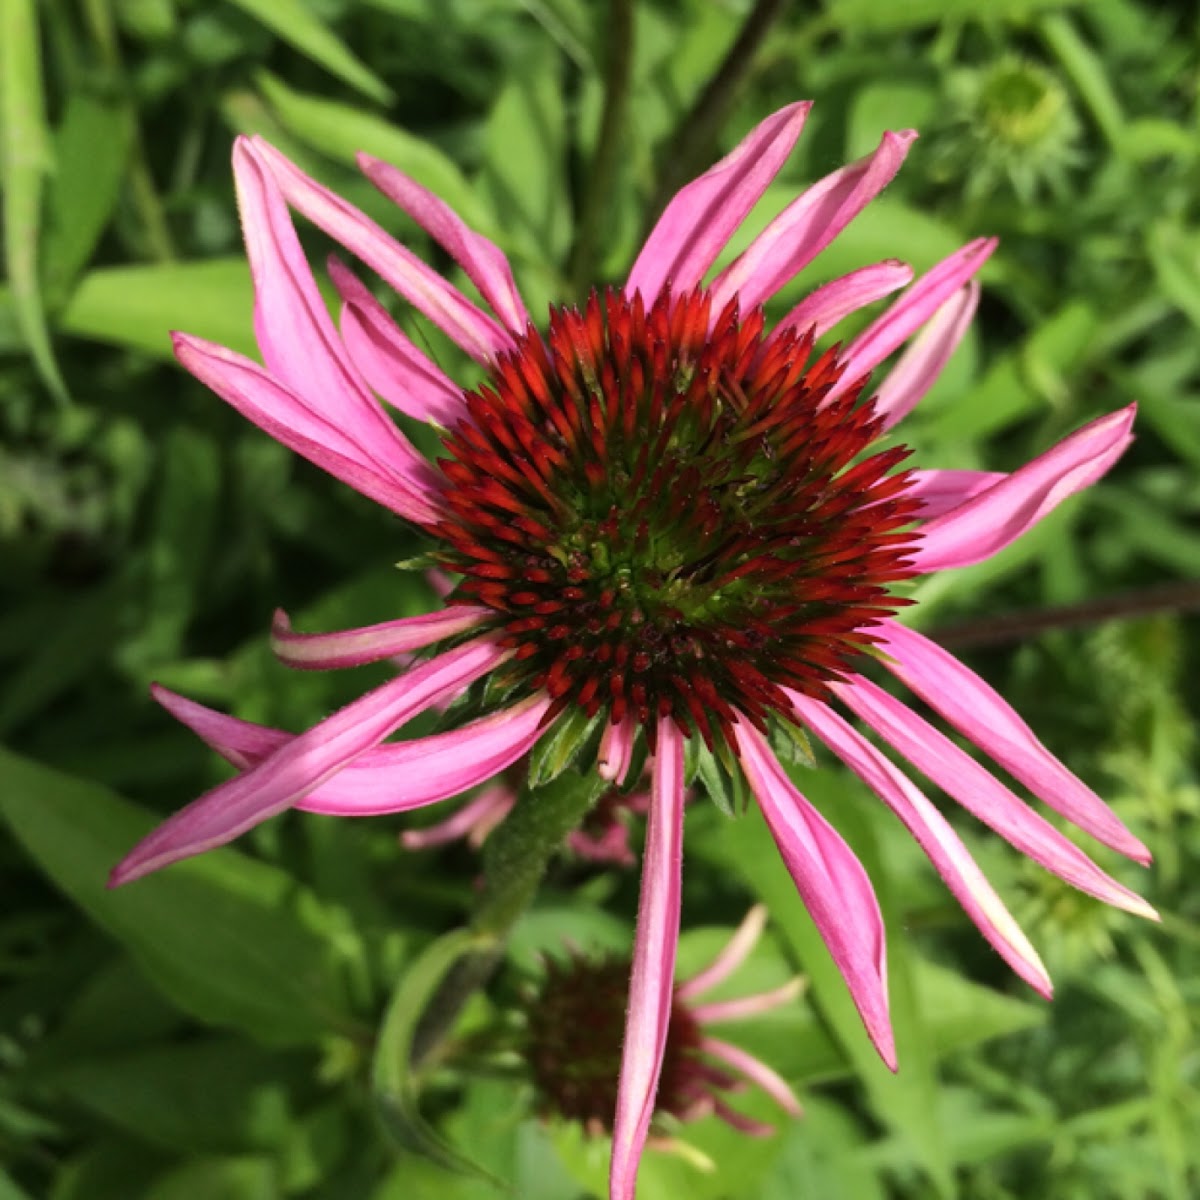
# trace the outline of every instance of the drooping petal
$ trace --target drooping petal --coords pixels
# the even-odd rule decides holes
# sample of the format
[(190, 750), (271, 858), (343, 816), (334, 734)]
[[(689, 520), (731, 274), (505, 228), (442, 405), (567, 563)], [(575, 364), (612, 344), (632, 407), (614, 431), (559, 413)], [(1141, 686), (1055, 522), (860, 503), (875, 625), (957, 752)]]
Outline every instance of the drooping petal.
[(326, 420), (311, 413), (303, 403), (254, 362), (220, 346), (178, 332), (172, 335), (175, 353), (182, 366), (253, 423), (282, 444), (381, 505), (413, 522), (432, 522), (440, 510), (440, 488), (427, 461), (412, 452), (411, 466), (397, 460), (389, 471), (368, 459), (359, 446)]
[(759, 904), (751, 908), (727, 944), (709, 966), (676, 987), (675, 992), (677, 1000), (686, 1000), (702, 994), (725, 980), (743, 963), (762, 935), (767, 919), (767, 911), (764, 905)]
[(463, 393), (399, 328), (384, 308), (363, 283), (335, 257), (331, 257), (328, 266), (332, 280), (344, 302), (341, 317), (342, 336), (351, 359), (372, 389), (398, 410), (418, 420), (429, 420), (450, 428), (464, 412)]
[(885, 428), (890, 428), (911, 411), (932, 387), (970, 326), (978, 305), (981, 290), (976, 280), (971, 280), (940, 306), (889, 371), (875, 398), (876, 412), (886, 416)]
[(822, 285), (809, 294), (776, 325), (773, 338), (786, 329), (801, 334), (811, 328), (815, 337), (820, 337), (850, 314), (906, 286), (912, 280), (913, 272), (910, 266), (897, 260), (886, 261), (859, 269)]
[(993, 556), (1037, 523), (1065, 499), (1098, 481), (1115, 463), (1132, 441), (1131, 429), (1137, 405), (1132, 405), (1089, 423), (994, 486), (942, 516), (926, 523), (912, 557), (918, 571), (927, 572), (970, 565)]
[(442, 246), (460, 266), (508, 329), (518, 334), (524, 331), (529, 319), (506, 256), (493, 242), (469, 227), (448, 204), (393, 166), (364, 153), (357, 155), (358, 166), (373, 184)]
[(712, 288), (713, 312), (720, 312), (735, 295), (744, 311), (765, 302), (819, 254), (894, 177), (917, 134), (912, 130), (884, 133), (878, 148), (869, 156), (845, 166), (814, 184), (772, 221), (739, 258), (714, 281)]
[(742, 719), (733, 725), (738, 754), (753, 792), (802, 899), (847, 984), (871, 1040), (888, 1068), (896, 1070), (896, 1053), (889, 1015), (886, 979), (886, 944), (882, 916), (867, 874), (842, 838), (787, 777), (760, 733)]
[(841, 717), (824, 704), (793, 692), (788, 692), (799, 718), (894, 812), (917, 841), (957, 899), (986, 938), (1017, 973), (1046, 998), (1053, 992), (1047, 971), (1036, 952), (944, 816), (894, 765)]
[(921, 520), (929, 520), (952, 510), (986, 490), (1007, 477), (1006, 473), (947, 469), (917, 469), (911, 472), (912, 481), (905, 494), (919, 497), (924, 505), (919, 515)]
[(757, 1086), (790, 1115), (794, 1117), (801, 1116), (803, 1110), (793, 1091), (780, 1075), (758, 1059), (744, 1050), (725, 1041), (705, 1035), (702, 1039), (699, 1047), (701, 1051), (724, 1062)]
[(512, 344), (510, 336), (498, 323), (409, 250), (398, 243), (367, 216), (305, 174), (265, 140), (255, 136), (251, 144), (271, 172), (288, 203), (358, 257), (472, 357), (487, 364)]
[(126, 883), (176, 861), (229, 842), (247, 830), (301, 800), (436, 699), (462, 690), (505, 658), (507, 653), (489, 640), (480, 639), (450, 651), (407, 674), (377, 688), (266, 756), (255, 766), (198, 798), (143, 839), (113, 870), (111, 885)]
[(401, 474), (413, 471), (417, 454), (366, 388), (341, 343), (318, 290), (276, 181), (251, 143), (239, 137), (234, 150), (234, 171), (243, 230), (255, 290), (254, 323), (257, 340), (270, 375), (316, 416), (337, 427), (358, 450), (359, 459), (377, 464), (381, 470)]
[(927, 777), (1017, 849), (1076, 888), (1118, 908), (1156, 920), (1158, 916), (1144, 900), (1102, 871), (1091, 859), (949, 739), (869, 680), (858, 678), (851, 683), (831, 685), (839, 699)]
[(842, 356), (843, 374), (827, 395), (827, 400), (835, 399), (866, 374), (873, 370), (931, 319), (981, 268), (999, 244), (995, 238), (980, 238), (967, 244), (928, 271), (881, 316), (849, 344)]
[(272, 625), (271, 640), (272, 650), (280, 661), (293, 668), (322, 670), (351, 667), (379, 661), (407, 651), (417, 650), (473, 628), (494, 614), (490, 609), (471, 606), (454, 606), (432, 613), (331, 633), (304, 634), (293, 632), (286, 612), (277, 609)]
[(1137, 861), (1148, 864), (1152, 857), (1147, 847), (1131, 833), (1107, 804), (1046, 749), (1022, 718), (987, 683), (935, 642), (889, 619), (873, 629), (879, 648), (885, 652), (884, 665), (937, 712), (1054, 810), (1109, 847)]
[(730, 238), (768, 186), (794, 147), (812, 104), (805, 101), (785, 107), (761, 122), (733, 151), (675, 195), (653, 229), (634, 264), (626, 285), (628, 295), (639, 291), (648, 306), (666, 286), (677, 292), (689, 290), (699, 284)]
[[(527, 753), (542, 735), (541, 720), (551, 701), (543, 695), (536, 695), (509, 708), (490, 714), (453, 731), (413, 740), (372, 746), (294, 804), (302, 810), (344, 816), (366, 816), (411, 810), (459, 794), (490, 779)], [(158, 687), (154, 697), (223, 757), (242, 770), (252, 769), (296, 740), (296, 735), (219, 713)]]
[(421, 829), (405, 830), (401, 835), (401, 844), (408, 850), (424, 850), (447, 844), (468, 836), (472, 845), (479, 846), (484, 838), (507, 814), (516, 802), (516, 793), (506, 785), (498, 785), (483, 790), (456, 812), (444, 820)]
[(658, 721), (657, 748), (653, 768), (653, 795), (648, 820), (628, 1010), (619, 1081), (610, 1172), (610, 1200), (633, 1200), (639, 1162), (649, 1129), (665, 1048), (672, 1003), (673, 978), (679, 932), (684, 801), (683, 738), (670, 716)]

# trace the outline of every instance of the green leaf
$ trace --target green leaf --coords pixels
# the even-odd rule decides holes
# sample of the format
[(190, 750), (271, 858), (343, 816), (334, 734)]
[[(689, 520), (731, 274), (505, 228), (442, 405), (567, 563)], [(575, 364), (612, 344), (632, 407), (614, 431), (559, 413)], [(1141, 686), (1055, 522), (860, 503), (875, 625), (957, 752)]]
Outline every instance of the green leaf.
[(563, 771), (573, 764), (588, 743), (594, 740), (605, 715), (602, 710), (590, 718), (581, 708), (569, 708), (539, 740), (530, 755), (526, 786), (534, 789), (542, 787), (556, 779)]
[(252, 1200), (280, 1200), (276, 1164), (269, 1158), (258, 1156), (204, 1159), (191, 1161), (161, 1177), (143, 1195), (143, 1200)]
[(28, 1194), (19, 1188), (4, 1171), (0, 1168), (0, 1200), (31, 1200)]
[(287, 132), (333, 160), (355, 168), (357, 152), (362, 151), (393, 165), (439, 196), (469, 223), (485, 230), (492, 224), (477, 195), (454, 161), (435, 146), (382, 119), (353, 106), (296, 91), (267, 71), (256, 75), (259, 88)]
[(1200, 326), (1200, 237), (1189, 235), (1177, 225), (1163, 221), (1154, 225), (1147, 234), (1146, 245), (1160, 289), (1196, 326)]
[(892, 32), (953, 22), (973, 21), (985, 18), (990, 22), (1024, 23), (1031, 17), (1047, 9), (1059, 9), (1086, 0), (992, 0), (984, 10), (973, 0), (911, 0), (904, 4), (885, 4), (875, 0), (827, 0), (825, 7), (832, 22), (842, 29), (853, 30), (856, 35), (868, 33)]
[(65, 332), (173, 359), (170, 331), (182, 330), (248, 355), (257, 354), (252, 325), (253, 294), (248, 266), (242, 257), (185, 263), (105, 268), (87, 273), (58, 319)]
[(393, 993), (379, 1031), (372, 1070), (372, 1089), (377, 1110), (389, 1135), (400, 1146), (451, 1170), (489, 1177), (480, 1167), (445, 1142), (429, 1125), (419, 1111), (420, 1080), (412, 1067), (414, 1045), (420, 1022), (453, 969), (465, 958), (480, 949), (480, 939), (468, 929), (458, 929), (431, 942), (407, 970)]
[(268, 28), (279, 37), (369, 98), (381, 104), (389, 104), (394, 98), (391, 89), (359, 60), (347, 47), (314, 13), (302, 0), (228, 0), (234, 5)]
[(38, 262), (42, 179), (51, 170), (52, 162), (43, 106), (41, 56), (35, 10), (32, 0), (6, 0), (0, 7), (0, 165), (5, 261), (17, 322), (43, 382), (57, 399), (66, 403), (68, 396), (49, 341), (41, 295)]
[(280, 1046), (313, 1042), (348, 1026), (343, 990), (331, 941), (322, 935), (317, 901), (284, 872), (229, 849), (214, 850), (120, 889), (106, 887), (108, 871), (157, 822), (151, 814), (102, 788), (0, 749), (0, 814), (29, 855), (61, 890), (124, 946), (141, 969), (180, 1009), (212, 1024), (240, 1029), (264, 1044)]
[(131, 145), (134, 126), (130, 110), (108, 99), (82, 91), (71, 92), (56, 138), (56, 170), (48, 196), (48, 219), (43, 251), (45, 288), (52, 303), (64, 297), (91, 256), (115, 209)]

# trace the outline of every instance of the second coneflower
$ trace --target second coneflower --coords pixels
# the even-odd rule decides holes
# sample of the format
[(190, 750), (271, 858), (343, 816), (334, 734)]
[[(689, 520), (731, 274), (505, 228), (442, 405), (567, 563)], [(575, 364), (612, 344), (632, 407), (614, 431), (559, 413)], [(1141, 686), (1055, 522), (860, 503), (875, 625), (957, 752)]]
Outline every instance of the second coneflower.
[[(944, 818), (895, 764), (844, 720), (843, 709), (1013, 845), (1080, 889), (1133, 913), (1151, 911), (938, 729), (859, 673), (865, 650), (1010, 774), (1083, 831), (1141, 862), (1150, 856), (1102, 801), (1058, 762), (995, 691), (940, 648), (892, 619), (897, 582), (986, 560), (1107, 471), (1131, 441), (1132, 407), (1096, 420), (1010, 475), (911, 468), (903, 449), (875, 446), (929, 389), (969, 323), (979, 295), (973, 279), (994, 243), (975, 240), (916, 280), (902, 262), (884, 261), (823, 285), (769, 329), (760, 307), (818, 254), (895, 175), (914, 134), (886, 133), (875, 153), (822, 179), (785, 208), (729, 267), (709, 278), (716, 259), (791, 151), (810, 107), (799, 103), (774, 114), (668, 204), (621, 289), (593, 296), (582, 311), (556, 309), (544, 331), (531, 325), (503, 254), (430, 193), (386, 164), (363, 157), (364, 172), (461, 265), (488, 312), (260, 139), (239, 141), (234, 166), (256, 294), (255, 326), (265, 366), (185, 334), (175, 340), (181, 364), (273, 437), (426, 532), (441, 565), (462, 579), (440, 612), (338, 633), (301, 635), (279, 619), (273, 645), (290, 666), (348, 667), (443, 643), (442, 651), (299, 735), (243, 723), (159, 690), (160, 700), (242, 770), (148, 835), (114, 871), (118, 884), (224, 842), (290, 807), (349, 816), (412, 809), (474, 788), (525, 754), (560, 721), (598, 722), (597, 771), (619, 782), (648, 746), (653, 780), (628, 1016), (614, 1128), (612, 1197), (630, 1198), (663, 1062), (679, 919), (685, 761), (744, 777), (885, 1061), (894, 1066), (882, 922), (869, 879), (844, 841), (798, 790), (769, 748), (774, 723), (802, 725), (841, 758), (900, 816), (988, 940), (1040, 992), (1051, 990), (1041, 963)], [(483, 366), (485, 383), (463, 391), (403, 335), (368, 289), (340, 263), (330, 269), (344, 303), (340, 334), (330, 320), (289, 218), (289, 204), (338, 240)], [(385, 740), (414, 716), (489, 676), (492, 712), (448, 733), (395, 744)], [(904, 287), (897, 300), (837, 353), (816, 354), (813, 342), (849, 314)], [(446, 430), (438, 463), (421, 458), (375, 397)], [(873, 392), (866, 377), (909, 343)]]

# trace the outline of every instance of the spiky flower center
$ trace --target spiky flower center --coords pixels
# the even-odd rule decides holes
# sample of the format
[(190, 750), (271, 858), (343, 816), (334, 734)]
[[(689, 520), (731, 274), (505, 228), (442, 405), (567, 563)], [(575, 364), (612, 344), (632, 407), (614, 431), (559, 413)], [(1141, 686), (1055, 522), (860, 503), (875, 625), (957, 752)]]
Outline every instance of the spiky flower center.
[(813, 359), (812, 335), (764, 335), (762, 310), (740, 316), (735, 302), (714, 316), (707, 291), (663, 295), (646, 311), (639, 295), (593, 294), (584, 310), (555, 309), (545, 338), (531, 328), (498, 363), (490, 380), (466, 397), (467, 415), (446, 438), (447, 514), (432, 530), (443, 541), (443, 564), (464, 576), (453, 599), (490, 607), (513, 655), (509, 676), (526, 690), (545, 689), (555, 701), (551, 715), (571, 706), (618, 721), (630, 715), (650, 731), (660, 715), (712, 742), (740, 711), (761, 727), (770, 711), (788, 711), (783, 686), (820, 696), (870, 639), (868, 627), (897, 604), (887, 586), (911, 573), (908, 557), (916, 536), (903, 530), (919, 508), (898, 465), (908, 454), (902, 447), (861, 457), (881, 428), (871, 403), (860, 400), (862, 381), (828, 398), (842, 371), (833, 351)]
[[(631, 965), (628, 959), (615, 956), (592, 960), (576, 954), (565, 960), (548, 959), (543, 983), (529, 1009), (526, 1057), (544, 1111), (580, 1122), (591, 1132), (611, 1131), (615, 1114)], [(655, 1111), (686, 1119), (696, 1099), (712, 1082), (724, 1079), (700, 1058), (701, 1028), (685, 1004), (675, 1003), (672, 1007)]]

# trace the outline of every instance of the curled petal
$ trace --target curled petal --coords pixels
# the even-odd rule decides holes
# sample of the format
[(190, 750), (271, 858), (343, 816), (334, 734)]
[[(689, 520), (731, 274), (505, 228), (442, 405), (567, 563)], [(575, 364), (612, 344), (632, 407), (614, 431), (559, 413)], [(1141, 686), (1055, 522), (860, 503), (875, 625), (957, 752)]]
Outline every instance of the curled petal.
[(649, 810), (628, 1011), (619, 1080), (610, 1173), (610, 1200), (633, 1200), (639, 1162), (649, 1129), (664, 1054), (672, 1004), (673, 978), (679, 931), (684, 802), (683, 737), (670, 717), (661, 717), (658, 724), (651, 806)]
[(1073, 886), (1113, 906), (1155, 920), (1156, 912), (1140, 897), (1103, 872), (1091, 859), (1022, 801), (954, 743), (870, 681), (858, 677), (852, 684), (832, 684), (834, 693), (871, 728), (930, 779), (984, 823), (1019, 850)]
[(511, 332), (521, 334), (530, 321), (515, 283), (507, 258), (493, 242), (472, 229), (441, 199), (393, 166), (361, 152), (357, 157), (359, 167), (375, 186), (442, 246), (461, 267), (493, 310)]
[(689, 290), (699, 284), (736, 229), (757, 202), (790, 153), (805, 123), (811, 102), (792, 104), (766, 118), (728, 155), (674, 196), (652, 231), (633, 266), (625, 288), (629, 295), (639, 291), (648, 306), (666, 286), (677, 292)]
[(436, 365), (411, 342), (365, 285), (334, 256), (328, 263), (331, 277), (344, 302), (341, 319), (342, 336), (351, 359), (372, 389), (398, 410), (415, 419), (433, 421), (445, 427), (451, 427), (464, 412), (463, 393)]
[(253, 767), (198, 798), (143, 839), (112, 871), (110, 885), (128, 882), (181, 859), (227, 843), (254, 826), (296, 804), (416, 714), (444, 696), (457, 693), (501, 662), (508, 653), (484, 638), (459, 647), (374, 690), (267, 755)]
[(951, 511), (1007, 477), (1006, 473), (963, 470), (918, 469), (911, 472), (912, 482), (906, 494), (920, 498), (924, 505), (919, 515), (921, 519), (928, 520)]
[(607, 723), (602, 736), (597, 761), (597, 769), (600, 777), (618, 786), (623, 784), (630, 765), (634, 743), (638, 730), (638, 723), (631, 717), (627, 716), (620, 721)]
[(253, 423), (282, 444), (381, 505), (416, 523), (435, 521), (440, 511), (440, 488), (428, 463), (410, 448), (397, 448), (387, 468), (367, 457), (360, 446), (323, 417), (313, 414), (299, 398), (282, 386), (258, 364), (220, 346), (178, 332), (172, 335), (175, 353), (182, 366)]
[(282, 610), (276, 610), (271, 637), (272, 650), (282, 663), (294, 668), (322, 670), (357, 666), (382, 660), (404, 652), (422, 648), (473, 628), (493, 614), (489, 609), (467, 606), (455, 606), (436, 612), (333, 633), (303, 634), (292, 631), (288, 617)]
[[(550, 703), (548, 697), (538, 695), (450, 732), (368, 748), (339, 772), (295, 803), (302, 810), (344, 816), (366, 816), (411, 810), (459, 794), (490, 779), (529, 751), (542, 734), (541, 720)], [(216, 712), (159, 687), (154, 697), (223, 757), (243, 771), (253, 768), (295, 741), (297, 736)]]
[(996, 238), (975, 239), (939, 263), (923, 276), (880, 317), (850, 343), (842, 357), (843, 374), (828, 393), (827, 400), (836, 398), (865, 375), (873, 370), (931, 319), (985, 263), (998, 245)]
[(677, 1000), (686, 1000), (702, 994), (721, 983), (740, 967), (759, 940), (766, 925), (767, 911), (764, 905), (759, 904), (751, 908), (730, 940), (709, 966), (675, 988), (675, 993)]
[(889, 428), (910, 412), (932, 387), (970, 326), (979, 302), (980, 288), (977, 281), (971, 280), (940, 306), (891, 369), (875, 396), (876, 412), (885, 416), (885, 427)]
[(1099, 480), (1115, 463), (1132, 441), (1131, 429), (1137, 405), (1131, 405), (1088, 424), (978, 496), (926, 524), (913, 554), (916, 570), (925, 573), (977, 563), (997, 553), (1045, 517), (1065, 499)]
[(411, 252), (385, 233), (377, 224), (354, 207), (309, 177), (267, 142), (255, 136), (250, 142), (277, 182), (287, 202), (380, 275), (394, 289), (447, 334), (463, 350), (481, 362), (490, 363), (499, 352), (511, 348), (511, 337), (499, 324)]
[(881, 913), (867, 874), (846, 843), (787, 777), (762, 736), (743, 720), (738, 720), (733, 727), (739, 757), (755, 796), (800, 895), (847, 984), (871, 1040), (888, 1068), (896, 1070), (896, 1056), (886, 990), (886, 944)]
[(906, 286), (912, 279), (913, 269), (899, 260), (887, 260), (880, 263), (865, 267), (833, 280), (817, 288), (788, 313), (776, 326), (773, 336), (790, 329), (801, 335), (810, 328), (818, 338), (852, 313)]
[(706, 1035), (700, 1042), (701, 1051), (725, 1063), (760, 1088), (791, 1116), (796, 1117), (802, 1115), (802, 1108), (793, 1091), (778, 1073), (744, 1050), (727, 1042)]
[(712, 292), (713, 312), (720, 312), (735, 295), (744, 312), (765, 302), (819, 254), (894, 177), (917, 135), (913, 130), (885, 133), (877, 150), (866, 158), (844, 166), (810, 187), (767, 226), (742, 255), (714, 281)]
[(1047, 750), (1020, 716), (982, 679), (936, 643), (892, 620), (881, 622), (874, 631), (879, 648), (885, 652), (884, 665), (922, 699), (1050, 807), (1107, 846), (1141, 863), (1151, 862), (1149, 849), (1127, 829), (1108, 805)]
[(691, 1008), (692, 1017), (702, 1024), (708, 1025), (751, 1018), (773, 1010), (794, 1000), (804, 992), (807, 982), (799, 976), (769, 991), (748, 996), (696, 1005)]
[(788, 692), (799, 718), (894, 812), (917, 841), (957, 899), (986, 938), (1021, 977), (1048, 999), (1052, 993), (1051, 981), (1037, 953), (940, 811), (887, 759), (841, 717), (825, 705), (794, 692)]

